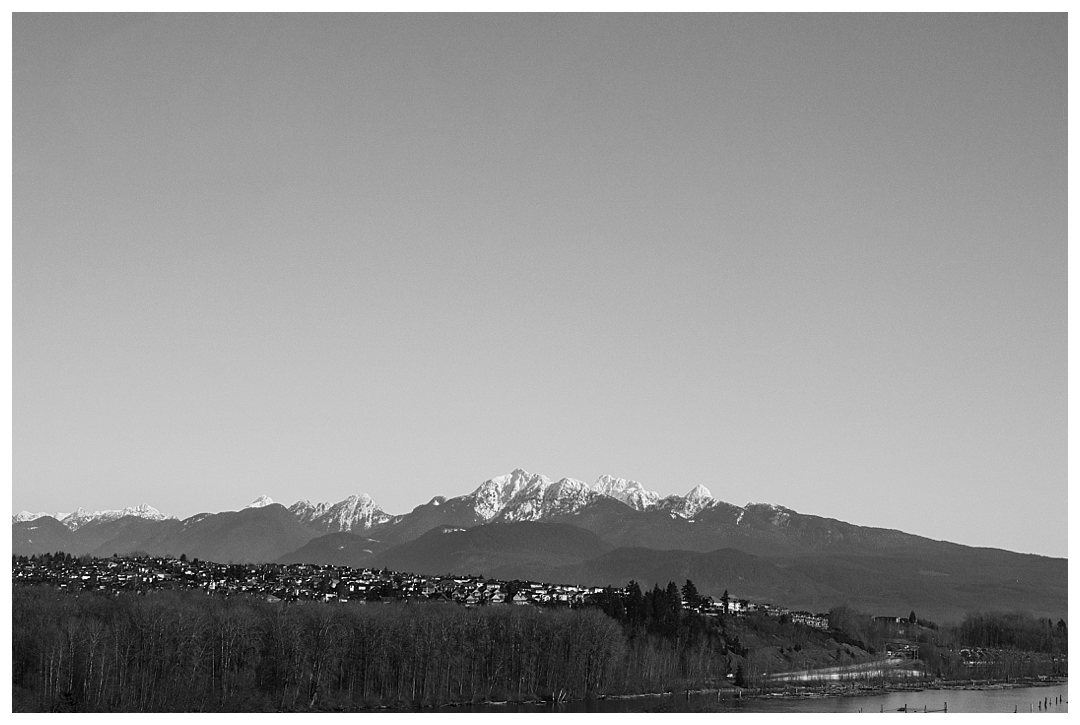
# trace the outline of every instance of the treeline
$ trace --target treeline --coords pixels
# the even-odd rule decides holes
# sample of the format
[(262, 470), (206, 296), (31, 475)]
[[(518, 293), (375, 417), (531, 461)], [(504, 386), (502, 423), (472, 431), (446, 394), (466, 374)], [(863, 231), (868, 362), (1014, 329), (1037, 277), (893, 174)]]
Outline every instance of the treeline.
[(13, 587), (12, 609), (13, 709), (20, 711), (261, 711), (350, 710), (376, 706), (409, 707), (485, 701), (575, 699), (606, 694), (655, 692), (716, 685), (736, 674), (735, 685), (755, 684), (755, 673), (746, 668), (748, 650), (739, 642), (749, 623), (702, 616), (681, 608), (682, 594), (674, 585), (644, 593), (633, 583), (625, 590), (610, 590), (602, 608), (560, 609), (514, 606), (471, 608), (437, 602), (376, 604), (266, 601), (255, 597), (214, 597), (198, 591), (168, 590), (133, 593), (65, 592), (46, 586)]
[[(875, 622), (870, 615), (842, 605), (830, 610), (830, 624), (835, 630), (834, 637), (862, 643), (870, 652), (879, 651), (891, 642), (915, 643), (928, 676), (946, 679), (972, 679), (1006, 681), (1012, 679), (1067, 674), (1067, 625), (1063, 619), (1055, 623), (1049, 619), (1036, 618), (1027, 613), (969, 613), (961, 624), (940, 625), (918, 618), (913, 611), (902, 623)], [(973, 648), (985, 648), (991, 652), (971, 653)]]
[(1036, 618), (1026, 612), (998, 612), (968, 613), (960, 625), (941, 625), (917, 618), (914, 612), (900, 623), (877, 622), (869, 615), (846, 606), (838, 606), (830, 610), (830, 626), (838, 633), (865, 644), (867, 648), (879, 649), (889, 641), (908, 641), (954, 648), (977, 647), (1020, 650), (1051, 655), (1058, 655), (1067, 653), (1067, 624), (1060, 618), (1056, 624), (1050, 619)]
[(380, 605), (300, 603), (270, 603), (249, 597), (219, 598), (196, 592), (167, 591), (138, 595), (67, 594), (46, 587), (18, 587), (13, 590), (13, 709), (35, 711), (248, 711), (346, 710), (378, 705), (419, 706), (501, 699), (578, 698), (605, 692), (618, 685), (612, 678), (625, 658), (625, 639), (618, 625), (598, 611), (542, 611), (527, 607), (471, 609), (433, 603)]
[(745, 686), (745, 673), (738, 670), (739, 664), (746, 653), (734, 632), (728, 631), (721, 619), (702, 616), (684, 607), (700, 605), (701, 600), (693, 583), (689, 579), (681, 589), (672, 581), (663, 590), (656, 584), (651, 591), (643, 592), (639, 584), (633, 581), (624, 589), (606, 588), (598, 598), (598, 608), (621, 626), (627, 642), (627, 656), (617, 669), (617, 678), (624, 686), (623, 692), (655, 692), (711, 684), (725, 680), (728, 674), (734, 672), (740, 675), (738, 685)]
[(621, 624), (627, 639), (627, 658), (619, 672), (621, 681), (637, 691), (671, 690), (727, 682), (739, 687), (760, 687), (767, 673), (855, 663), (870, 658), (861, 643), (838, 631), (824, 631), (793, 622), (788, 615), (775, 617), (759, 612), (744, 616), (705, 616), (693, 610), (706, 603), (690, 579), (681, 588), (671, 581), (664, 589), (655, 584), (651, 591), (644, 591), (633, 580), (623, 589), (605, 588), (597, 602), (602, 611)]
[(1054, 654), (1067, 653), (1068, 638), (1066, 621), (1059, 619), (1056, 625), (1051, 619), (1036, 618), (1026, 613), (985, 612), (968, 614), (956, 630), (956, 638), (959, 643), (968, 646), (994, 648), (1014, 649)]

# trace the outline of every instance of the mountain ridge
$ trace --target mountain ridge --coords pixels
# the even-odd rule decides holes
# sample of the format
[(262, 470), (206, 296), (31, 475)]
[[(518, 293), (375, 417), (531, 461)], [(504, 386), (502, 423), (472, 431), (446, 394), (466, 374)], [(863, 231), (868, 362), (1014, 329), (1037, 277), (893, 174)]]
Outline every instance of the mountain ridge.
[[(663, 510), (682, 518), (691, 519), (703, 511), (718, 504), (731, 505), (713, 498), (707, 487), (699, 484), (684, 496), (673, 494), (662, 498), (657, 492), (646, 490), (639, 482), (602, 474), (591, 487), (582, 481), (565, 477), (555, 482), (540, 474), (533, 474), (519, 468), (510, 473), (488, 479), (470, 493), (454, 497), (435, 496), (428, 504), (439, 505), (452, 501), (459, 501), (474, 509), (480, 521), (498, 520), (505, 521), (536, 520), (550, 516), (573, 513), (603, 496), (615, 499), (638, 511)], [(287, 508), (305, 524), (322, 533), (336, 533), (344, 531), (367, 530), (409, 514), (391, 515), (382, 510), (370, 495), (362, 492), (335, 503), (327, 502), (313, 503), (303, 498)], [(55, 518), (73, 531), (92, 522), (115, 520), (129, 515), (156, 520), (175, 518), (160, 512), (148, 504), (123, 509), (88, 512), (80, 507), (72, 513), (34, 513), (23, 511), (12, 516), (13, 523), (31, 521), (47, 516)], [(276, 503), (270, 496), (262, 495), (243, 508), (260, 508)]]
[(705, 485), (696, 485), (684, 496), (660, 496), (634, 480), (601, 476), (593, 486), (572, 478), (552, 479), (519, 469), (487, 480), (468, 493), (454, 497), (436, 496), (405, 514), (389, 515), (366, 493), (335, 503), (300, 500), (288, 508), (264, 496), (238, 511), (196, 514), (180, 521), (146, 505), (92, 515), (80, 509), (59, 521), (51, 516), (13, 515), (12, 552), (19, 556), (60, 551), (101, 556), (141, 552), (156, 556), (186, 556), (228, 563), (302, 563), (406, 568), (443, 574), (460, 567), (478, 573), (555, 582), (624, 585), (629, 578), (644, 582), (692, 578), (703, 592), (719, 596), (726, 587), (739, 596), (757, 596), (779, 604), (824, 610), (844, 602), (879, 613), (916, 611), (926, 616), (959, 617), (966, 611), (1024, 609), (1042, 617), (1067, 615), (1067, 559), (974, 547), (802, 513), (776, 504), (750, 503), (741, 507), (715, 499)]

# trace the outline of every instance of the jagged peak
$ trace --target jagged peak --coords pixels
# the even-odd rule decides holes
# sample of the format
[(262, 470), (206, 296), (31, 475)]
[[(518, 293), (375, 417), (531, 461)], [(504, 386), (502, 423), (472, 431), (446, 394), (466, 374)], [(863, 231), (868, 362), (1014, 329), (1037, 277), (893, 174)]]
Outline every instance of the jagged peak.
[(103, 510), (91, 512), (81, 507), (69, 514), (56, 514), (57, 519), (68, 528), (74, 531), (88, 524), (96, 522), (107, 522), (130, 516), (147, 519), (158, 520), (174, 519), (173, 516), (163, 514), (151, 505), (143, 503), (137, 506), (120, 509)]
[(614, 498), (638, 510), (646, 510), (657, 504), (662, 499), (657, 492), (646, 490), (638, 481), (620, 478), (605, 474), (600, 476), (591, 489), (596, 492)]
[(251, 503), (244, 508), (258, 508), (266, 506), (275, 503), (269, 496), (265, 495), (261, 495)]
[(32, 512), (24, 510), (12, 516), (13, 522), (22, 522), (33, 521), (45, 517), (50, 517), (60, 521), (72, 514), (58, 512), (54, 513), (44, 512)]
[(365, 493), (349, 495), (345, 500), (346, 501), (356, 503), (370, 503), (375, 504), (374, 500), (369, 494)]
[(496, 519), (509, 521), (534, 520), (550, 515), (571, 513), (581, 508), (595, 495), (587, 484), (581, 481), (565, 477), (554, 483), (548, 477), (519, 468), (510, 473), (487, 480), (465, 498), (482, 520), (489, 521)]
[(481, 489), (492, 484), (503, 486), (510, 484), (521, 482), (545, 482), (550, 485), (551, 481), (541, 474), (534, 474), (520, 468), (516, 468), (511, 473), (498, 476), (489, 479), (482, 483), (477, 490)]
[(607, 474), (602, 474), (598, 479), (595, 486), (607, 486), (619, 489), (643, 489), (642, 484), (635, 480), (618, 477)]
[(685, 498), (690, 499), (714, 499), (709, 489), (700, 484), (694, 487), (691, 491), (687, 493)]

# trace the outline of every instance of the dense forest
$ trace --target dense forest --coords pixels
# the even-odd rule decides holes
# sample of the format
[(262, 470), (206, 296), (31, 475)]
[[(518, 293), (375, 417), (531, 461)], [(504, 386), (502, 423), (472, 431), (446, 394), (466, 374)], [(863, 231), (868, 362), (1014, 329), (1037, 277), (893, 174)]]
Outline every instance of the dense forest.
[[(470, 608), (439, 602), (346, 603), (272, 602), (252, 596), (214, 597), (198, 590), (162, 590), (145, 593), (64, 592), (49, 586), (13, 587), (12, 619), (13, 710), (18, 711), (261, 711), (350, 710), (369, 707), (432, 706), (476, 701), (573, 699), (619, 693), (654, 692), (721, 685), (759, 686), (773, 673), (868, 661), (899, 634), (895, 625), (884, 625), (845, 607), (834, 608), (828, 633), (761, 613), (745, 617), (706, 617), (692, 611), (698, 594), (689, 580), (683, 587), (605, 589), (598, 606), (572, 609), (510, 606)], [(1018, 614), (973, 613), (960, 625), (940, 628), (913, 615), (903, 628), (906, 641), (917, 642), (928, 676), (1001, 679), (1065, 672), (1067, 626)], [(977, 667), (965, 666), (961, 647), (1003, 648)]]
[[(132, 711), (232, 711), (340, 709), (380, 706), (419, 706), (489, 700), (572, 699), (614, 693), (652, 692), (720, 684), (732, 673), (738, 685), (747, 684), (756, 675), (733, 619), (703, 617), (682, 608), (681, 591), (673, 585), (642, 594), (634, 583), (625, 590), (613, 590), (602, 608), (464, 607), (433, 602), (384, 604), (296, 602), (270, 602), (254, 597), (214, 597), (198, 591), (164, 590), (145, 594), (65, 593), (49, 586), (13, 588), (13, 694), (15, 710)], [(799, 627), (806, 635), (824, 641), (827, 635)]]
[(217, 598), (196, 592), (164, 591), (145, 595), (66, 594), (46, 587), (17, 587), (13, 592), (13, 705), (16, 710), (129, 711), (233, 711), (343, 709), (384, 704), (418, 705), (515, 697), (579, 697), (608, 690), (614, 667), (623, 657), (625, 642), (618, 625), (598, 611), (540, 611), (530, 608), (489, 608), (473, 610), (440, 604), (330, 605), (315, 603), (274, 604), (247, 597)]

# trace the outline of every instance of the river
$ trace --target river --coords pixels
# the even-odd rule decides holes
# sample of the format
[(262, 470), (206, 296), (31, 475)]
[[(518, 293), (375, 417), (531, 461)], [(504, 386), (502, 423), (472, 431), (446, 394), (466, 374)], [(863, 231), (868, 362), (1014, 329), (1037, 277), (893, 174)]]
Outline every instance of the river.
[[(1067, 713), (1068, 689), (1066, 682), (1047, 686), (980, 690), (932, 690), (896, 692), (879, 695), (796, 699), (774, 698), (717, 699), (716, 694), (669, 695), (570, 702), (561, 704), (508, 704), (467, 706), (420, 711), (425, 712), (490, 712), (513, 713), (557, 712), (584, 713), (663, 712), (725, 712), (864, 713), (896, 712), (905, 706), (910, 711), (941, 711), (947, 703), (948, 712), (975, 713), (1036, 712)], [(1038, 707), (1045, 701), (1049, 703), (1045, 709)]]

